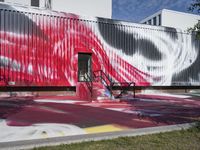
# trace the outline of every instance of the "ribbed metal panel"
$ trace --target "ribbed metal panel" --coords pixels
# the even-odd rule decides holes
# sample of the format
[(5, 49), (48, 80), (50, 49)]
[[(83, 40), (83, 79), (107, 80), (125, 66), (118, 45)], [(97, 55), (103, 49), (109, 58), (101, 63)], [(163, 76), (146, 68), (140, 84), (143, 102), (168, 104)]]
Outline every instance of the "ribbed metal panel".
[(26, 9), (6, 8), (1, 3), (0, 10), (0, 74), (2, 87), (11, 84), (19, 86), (74, 86), (78, 81), (78, 53), (88, 53), (92, 54), (92, 71), (101, 69), (110, 77), (115, 81), (134, 81), (139, 86), (144, 86), (155, 85), (159, 86), (182, 85), (199, 85), (200, 81), (199, 75), (200, 55), (199, 57), (200, 42), (191, 35), (172, 28), (158, 27), (117, 21), (113, 20), (97, 18), (85, 18), (72, 14), (38, 11)]

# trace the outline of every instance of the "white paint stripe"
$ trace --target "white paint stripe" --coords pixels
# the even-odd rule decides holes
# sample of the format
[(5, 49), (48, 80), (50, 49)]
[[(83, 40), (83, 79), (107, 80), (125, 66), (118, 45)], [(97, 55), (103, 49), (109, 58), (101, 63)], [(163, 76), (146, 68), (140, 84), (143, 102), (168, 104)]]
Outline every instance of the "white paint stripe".
[(106, 109), (116, 111), (124, 112), (124, 108), (104, 108)]
[(48, 103), (58, 103), (69, 104), (73, 104), (81, 102), (86, 102), (84, 101), (69, 100), (56, 100), (42, 99), (37, 99), (33, 101), (37, 102)]
[[(38, 124), (34, 124), (30, 126), (8, 126), (6, 122), (6, 120), (0, 120), (0, 143), (3, 142), (17, 141), (26, 140), (38, 139), (55, 137), (64, 136), (68, 136), (85, 134), (86, 132), (81, 128), (77, 126), (70, 124), (49, 123)], [(62, 135), (60, 134), (61, 132), (62, 134)]]
[(179, 98), (189, 98), (192, 96), (184, 95), (180, 95), (165, 93), (156, 93), (148, 94), (150, 93), (147, 94), (143, 93), (141, 94), (146, 95), (155, 96), (153, 95), (158, 96), (165, 96)]

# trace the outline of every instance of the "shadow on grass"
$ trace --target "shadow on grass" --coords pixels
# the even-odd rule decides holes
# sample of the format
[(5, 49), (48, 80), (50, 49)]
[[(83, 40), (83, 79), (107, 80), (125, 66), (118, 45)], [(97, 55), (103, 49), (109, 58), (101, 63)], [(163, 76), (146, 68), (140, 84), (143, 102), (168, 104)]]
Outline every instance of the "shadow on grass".
[(190, 130), (194, 130), (198, 132), (200, 132), (200, 121), (198, 121), (193, 128), (189, 129)]

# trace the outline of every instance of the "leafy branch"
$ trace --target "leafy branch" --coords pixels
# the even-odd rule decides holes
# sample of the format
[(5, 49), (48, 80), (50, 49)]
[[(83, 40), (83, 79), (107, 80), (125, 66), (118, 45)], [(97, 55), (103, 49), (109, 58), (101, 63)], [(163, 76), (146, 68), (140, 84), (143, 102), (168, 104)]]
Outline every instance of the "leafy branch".
[(188, 10), (192, 12), (197, 11), (199, 14), (200, 12), (200, 0), (193, 0), (193, 2), (188, 9)]
[[(197, 11), (197, 13), (200, 13), (200, 0), (193, 0), (193, 1), (188, 9), (188, 10), (192, 12)], [(197, 33), (196, 34), (197, 39), (200, 39), (200, 20), (197, 21), (199, 22), (195, 24), (194, 27), (189, 28), (188, 31), (189, 33), (193, 32)]]

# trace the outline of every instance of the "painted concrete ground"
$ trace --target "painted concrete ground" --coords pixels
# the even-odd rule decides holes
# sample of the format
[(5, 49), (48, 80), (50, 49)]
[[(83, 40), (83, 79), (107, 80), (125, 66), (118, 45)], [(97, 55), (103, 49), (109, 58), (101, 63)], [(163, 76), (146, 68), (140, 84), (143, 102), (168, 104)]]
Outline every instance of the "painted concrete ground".
[(157, 94), (148, 94), (144, 95), (137, 95), (137, 99), (132, 99), (128, 97), (118, 101), (111, 100), (95, 102), (80, 100), (74, 97), (59, 96), (43, 97), (0, 97), (0, 142), (35, 139), (62, 136), (75, 135), (93, 133), (116, 131), (131, 129), (177, 124), (196, 121), (200, 119), (200, 97), (197, 95), (193, 96), (185, 95)]

